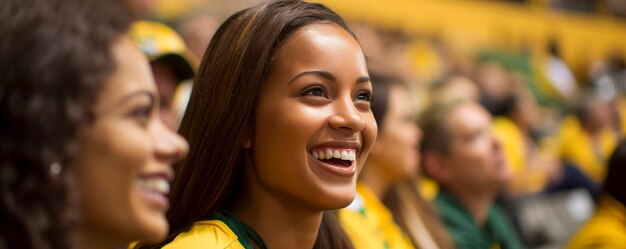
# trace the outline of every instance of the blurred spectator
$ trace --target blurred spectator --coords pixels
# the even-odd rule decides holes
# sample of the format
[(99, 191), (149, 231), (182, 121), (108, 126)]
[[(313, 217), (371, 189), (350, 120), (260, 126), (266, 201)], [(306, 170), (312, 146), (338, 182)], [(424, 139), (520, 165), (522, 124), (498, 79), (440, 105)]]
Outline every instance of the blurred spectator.
[(502, 106), (499, 115), (494, 116), (493, 126), (495, 134), (500, 142), (509, 167), (513, 173), (513, 177), (508, 186), (508, 195), (519, 195), (533, 193), (543, 190), (549, 182), (550, 178), (556, 178), (559, 168), (559, 162), (555, 155), (551, 155), (539, 146), (533, 133), (537, 130), (538, 126), (540, 112), (534, 98), (528, 90), (521, 88), (519, 91), (513, 92), (507, 97)]
[(198, 14), (187, 17), (178, 23), (178, 30), (185, 41), (190, 50), (194, 53), (197, 58), (202, 58), (212, 38), (220, 23), (216, 18), (210, 15), (202, 14)]
[(450, 101), (456, 99), (463, 99), (470, 100), (478, 102), (480, 98), (480, 90), (477, 85), (473, 80), (468, 77), (460, 75), (452, 75), (432, 85), (430, 89), (431, 99), (439, 101), (444, 101), (448, 100)]
[(424, 169), (429, 176), (439, 183), (440, 191), (434, 202), (457, 248), (492, 248), (496, 245), (500, 248), (523, 248), (521, 243), (509, 220), (501, 210), (494, 202), (497, 195), (505, 186), (511, 176), (500, 147), (491, 130), (491, 118), (488, 112), (477, 103), (465, 100), (434, 103), (421, 117), (420, 122), (424, 135), (421, 145)]
[(572, 100), (576, 96), (578, 89), (577, 82), (571, 70), (563, 60), (561, 55), (559, 43), (553, 40), (548, 45), (548, 57), (543, 66), (542, 65), (547, 80), (551, 87), (555, 90), (559, 97), (568, 101)]
[(568, 245), (567, 249), (601, 249), (626, 248), (626, 189), (624, 186), (624, 179), (626, 179), (626, 142), (622, 141), (612, 154), (608, 164), (608, 174), (603, 186), (602, 195), (594, 216), (581, 228)]
[(617, 17), (625, 18), (626, 16), (626, 1), (620, 0), (606, 0), (607, 4), (610, 8), (614, 15), (619, 16)]
[(133, 15), (137, 18), (143, 18), (149, 15), (154, 9), (156, 5), (156, 0), (119, 0), (126, 8), (130, 10)]
[(575, 108), (575, 115), (566, 117), (563, 121), (559, 129), (558, 138), (559, 147), (558, 152), (561, 159), (577, 167), (591, 180), (596, 184), (602, 183), (604, 179), (606, 171), (605, 165), (610, 154), (615, 148), (617, 141), (617, 135), (611, 127), (612, 119), (612, 114), (611, 107), (607, 101), (601, 98), (595, 89), (583, 92)]
[(624, 98), (624, 93), (626, 93), (626, 63), (622, 57), (617, 53), (615, 53), (605, 60), (600, 60), (592, 62), (589, 68), (590, 79), (594, 87), (598, 89), (598, 92), (601, 97), (612, 105), (613, 110), (612, 111), (613, 117), (612, 124), (613, 128), (618, 135), (623, 138), (626, 133), (626, 98)]
[(451, 248), (452, 244), (441, 222), (437, 217), (433, 209), (420, 195), (413, 180), (419, 169), (419, 153), (418, 148), (420, 136), (420, 131), (414, 122), (414, 114), (410, 105), (408, 89), (401, 79), (393, 76), (383, 75), (371, 70), (370, 75), (376, 99), (372, 100), (372, 111), (379, 127), (377, 139), (362, 171), (357, 186), (357, 195), (351, 205), (340, 211), (340, 218), (356, 248)]
[(476, 74), (476, 81), (481, 91), (480, 102), (490, 113), (494, 114), (497, 110), (497, 109), (510, 93), (513, 83), (510, 75), (504, 65), (492, 59), (488, 58), (486, 59), (482, 59), (478, 63), (475, 74)]
[(168, 126), (174, 130), (176, 130), (184, 112), (189, 97), (191, 82), (193, 78), (198, 64), (197, 59), (187, 48), (183, 40), (174, 30), (163, 24), (155, 22), (145, 21), (140, 21), (133, 24), (130, 34), (141, 50), (148, 56), (157, 87), (160, 97), (160, 113), (161, 117)]
[(377, 139), (359, 177), (357, 185), (357, 195), (351, 205), (340, 211), (340, 219), (356, 248), (414, 248), (407, 235), (394, 220), (391, 212), (381, 201), (396, 184), (416, 174), (418, 165), (417, 145), (419, 140), (419, 129), (412, 123), (411, 112), (405, 87), (399, 79), (369, 71), (374, 91), (373, 95), (380, 96), (373, 100), (371, 104), (374, 116), (379, 129)]
[(553, 8), (557, 9), (568, 10), (581, 11), (579, 12), (591, 13), (595, 12), (595, 8), (597, 0), (549, 0), (550, 4)]

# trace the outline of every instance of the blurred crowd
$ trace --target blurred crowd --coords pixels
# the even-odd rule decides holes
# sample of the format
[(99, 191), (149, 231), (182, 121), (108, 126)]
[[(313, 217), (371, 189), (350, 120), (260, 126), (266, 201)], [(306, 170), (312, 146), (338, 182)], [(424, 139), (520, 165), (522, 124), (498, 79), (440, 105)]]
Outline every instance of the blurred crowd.
[[(348, 18), (344, 19), (364, 54), (372, 87), (371, 108), (377, 130), (371, 149), (356, 182), (356, 197), (336, 212), (324, 214), (323, 224), (337, 222), (355, 248), (626, 248), (626, 165), (626, 143), (621, 142), (626, 134), (626, 56), (618, 48), (602, 57), (579, 61), (574, 68), (563, 52), (566, 36), (551, 37), (531, 48), (524, 46), (514, 47), (504, 44), (458, 49), (455, 41), (434, 32), (391, 25), (375, 18)], [(213, 188), (210, 183), (239, 174), (252, 174), (238, 169), (192, 170), (192, 166), (216, 162), (254, 164), (261, 156), (245, 160), (234, 156), (224, 159), (202, 151), (212, 149), (230, 156), (228, 151), (212, 147), (270, 148), (287, 136), (257, 128), (268, 118), (254, 112), (252, 117), (223, 114), (246, 105), (255, 108), (267, 103), (263, 94), (250, 105), (245, 88), (266, 93), (261, 87), (233, 85), (240, 79), (253, 81), (257, 71), (274, 72), (275, 67), (261, 69), (263, 61), (240, 64), (223, 76), (211, 70), (230, 70), (227, 66), (234, 60), (225, 48), (248, 42), (247, 49), (259, 49), (251, 39), (269, 39), (274, 36), (249, 37), (247, 26), (230, 17), (235, 11), (265, 2), (257, 1), (232, 1), (228, 3), (192, 1), (169, 2), (124, 0), (121, 6), (134, 21), (128, 24), (127, 35), (146, 57), (153, 78), (159, 119), (169, 131), (178, 131), (191, 145), (188, 157), (174, 167), (176, 174), (172, 212), (190, 213), (188, 217), (167, 215), (173, 229), (164, 244), (147, 236), (130, 238), (135, 248), (197, 248), (205, 240), (198, 238), (210, 228), (186, 224), (193, 220), (221, 220), (238, 236), (252, 226), (261, 235), (246, 233), (252, 243), (230, 248), (264, 248), (265, 244), (276, 245), (276, 233), (269, 239), (253, 212), (245, 212), (238, 197), (227, 193), (259, 193), (243, 191), (257, 183), (264, 188), (264, 179), (251, 180)], [(548, 12), (585, 13), (609, 18), (624, 28), (625, 5), (620, 1), (528, 1), (497, 2), (519, 10), (541, 5)], [(7, 184), (16, 178), (2, 170), (3, 220), (10, 220), (14, 196), (5, 193), (17, 183)], [(309, 43), (280, 43), (289, 54), (295, 66), (317, 60), (305, 45), (291, 54), (292, 46)], [(0, 248), (20, 248), (11, 237), (8, 226), (21, 223), (14, 218), (0, 227)], [(9, 136), (16, 116), (6, 110), (14, 106), (2, 107), (1, 136)], [(316, 160), (349, 159), (350, 151), (312, 152)], [(169, 164), (179, 161), (187, 152), (186, 144), (166, 156)], [(12, 103), (13, 93), (9, 87), (0, 89), (0, 104)], [(321, 230), (314, 248), (334, 248), (320, 243), (325, 234), (340, 234), (329, 225), (329, 231)], [(204, 199), (195, 199), (184, 191), (207, 198), (212, 206), (200, 211), (186, 205), (203, 205)], [(273, 8), (263, 5), (257, 12), (240, 14), (242, 18), (267, 14)], [(267, 127), (282, 128), (283, 116), (273, 116)], [(268, 189), (284, 188), (294, 180), (268, 178), (285, 184), (273, 186)], [(285, 61), (282, 48), (279, 53), (269, 56), (280, 65)], [(246, 196), (245, 200), (263, 209), (267, 203), (254, 203), (257, 199)], [(203, 127), (216, 136), (204, 142)], [(5, 76), (0, 84), (21, 79), (17, 76)], [(240, 131), (241, 135), (227, 135), (227, 126)], [(93, 25), (112, 25), (82, 17)], [(225, 195), (217, 197), (203, 194), (214, 190)], [(259, 140), (251, 142), (245, 133), (254, 133)], [(0, 51), (4, 51), (13, 44), (0, 42)], [(489, 6), (493, 2), (471, 1), (472, 4)], [(74, 183), (87, 190), (91, 185), (78, 181)], [(0, 4), (0, 16), (11, 6)], [(254, 131), (246, 130), (250, 121), (257, 125)], [(265, 145), (262, 134), (274, 135)], [(322, 74), (319, 78), (334, 79), (342, 77)], [(3, 167), (30, 161), (24, 161), (2, 163)], [(180, 137), (162, 131), (160, 137)], [(175, 204), (182, 200), (194, 200), (193, 204)], [(189, 189), (203, 183), (210, 185), (196, 190)], [(263, 154), (274, 156), (272, 149), (264, 149)], [(33, 242), (32, 248), (65, 248), (40, 246)], [(222, 88), (209, 86), (224, 80)], [(49, 170), (62, 170), (54, 162)], [(1, 160), (13, 154), (3, 151)], [(366, 124), (362, 137), (368, 139)], [(260, 21), (251, 17), (250, 26)], [(310, 94), (327, 94), (313, 89)], [(108, 150), (101, 146), (95, 154)], [(327, 195), (340, 200), (343, 195)], [(217, 115), (214, 122), (206, 115)], [(203, 107), (216, 109), (205, 113)], [(95, 156), (83, 160), (101, 160)], [(216, 215), (207, 218), (207, 210)], [(588, 46), (595, 46), (591, 36)], [(6, 147), (18, 145), (1, 143)]]

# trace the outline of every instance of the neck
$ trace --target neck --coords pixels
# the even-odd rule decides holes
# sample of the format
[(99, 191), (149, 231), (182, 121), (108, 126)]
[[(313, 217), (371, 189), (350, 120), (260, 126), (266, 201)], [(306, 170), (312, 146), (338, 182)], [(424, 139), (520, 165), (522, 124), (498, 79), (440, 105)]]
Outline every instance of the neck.
[(127, 246), (122, 242), (117, 241), (110, 237), (96, 231), (89, 231), (89, 229), (83, 229), (78, 233), (79, 239), (76, 248), (81, 249), (105, 249), (124, 248)]
[(287, 203), (264, 191), (262, 187), (256, 185), (256, 187), (249, 187), (247, 193), (240, 203), (234, 207), (232, 211), (239, 219), (253, 228), (259, 235), (267, 247), (272, 249), (305, 248), (313, 248), (322, 221), (323, 211), (314, 211), (306, 210), (301, 206), (291, 203)]
[(366, 162), (362, 169), (364, 169), (360, 176), (360, 181), (364, 184), (381, 200), (388, 191), (392, 184), (391, 181), (387, 180), (384, 173), (379, 170), (381, 167), (376, 163), (374, 159), (370, 157)]
[(448, 191), (460, 202), (463, 207), (465, 207), (478, 225), (483, 226), (486, 224), (489, 209), (491, 208), (496, 197), (496, 192), (484, 192), (475, 191), (472, 189), (464, 188), (458, 187), (460, 188), (448, 188)]

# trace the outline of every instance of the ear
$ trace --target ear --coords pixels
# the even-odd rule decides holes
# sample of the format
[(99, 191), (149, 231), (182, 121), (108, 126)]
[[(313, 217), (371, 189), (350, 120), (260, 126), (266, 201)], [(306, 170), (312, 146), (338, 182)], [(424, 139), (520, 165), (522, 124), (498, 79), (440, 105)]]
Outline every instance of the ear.
[(423, 153), (422, 158), (423, 156), (423, 167), (426, 173), (432, 178), (438, 182), (442, 182), (444, 183), (449, 181), (450, 177), (450, 173), (444, 162), (443, 163), (444, 159), (438, 152), (428, 151)]

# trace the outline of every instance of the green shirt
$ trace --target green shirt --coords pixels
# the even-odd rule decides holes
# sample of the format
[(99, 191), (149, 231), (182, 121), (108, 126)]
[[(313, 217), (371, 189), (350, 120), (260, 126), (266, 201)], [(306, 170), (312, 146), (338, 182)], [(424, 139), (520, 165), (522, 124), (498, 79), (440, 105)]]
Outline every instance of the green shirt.
[(482, 227), (476, 223), (468, 211), (450, 194), (446, 191), (441, 189), (435, 199), (434, 203), (446, 227), (449, 234), (452, 238), (457, 249), (489, 249), (493, 248), (512, 249), (524, 248), (512, 226), (508, 219), (500, 209), (494, 204), (489, 210), (486, 225)]

